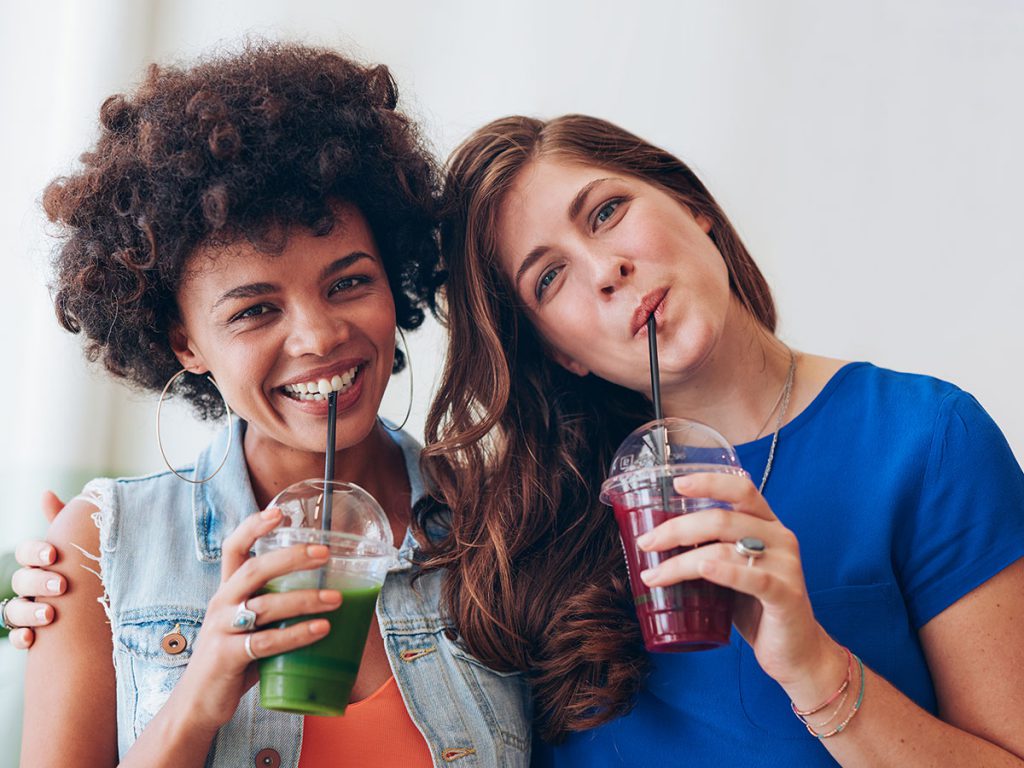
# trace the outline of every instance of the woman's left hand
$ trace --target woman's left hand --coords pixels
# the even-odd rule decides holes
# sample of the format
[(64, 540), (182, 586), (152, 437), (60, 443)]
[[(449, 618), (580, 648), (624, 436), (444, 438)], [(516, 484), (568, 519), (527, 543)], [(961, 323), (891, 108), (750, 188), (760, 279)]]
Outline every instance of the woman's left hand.
[[(808, 678), (842, 657), (842, 653), (815, 619), (807, 591), (796, 536), (781, 523), (748, 477), (716, 473), (699, 473), (675, 478), (675, 491), (690, 498), (709, 498), (728, 503), (733, 509), (716, 508), (673, 517), (638, 539), (638, 544), (646, 551), (661, 551), (684, 547), (693, 547), (644, 572), (641, 577), (648, 586), (661, 587), (700, 578), (737, 591), (733, 624), (752, 648), (762, 670), (785, 687)], [(756, 537), (765, 543), (764, 555), (752, 561), (737, 551), (735, 542), (744, 537)]]

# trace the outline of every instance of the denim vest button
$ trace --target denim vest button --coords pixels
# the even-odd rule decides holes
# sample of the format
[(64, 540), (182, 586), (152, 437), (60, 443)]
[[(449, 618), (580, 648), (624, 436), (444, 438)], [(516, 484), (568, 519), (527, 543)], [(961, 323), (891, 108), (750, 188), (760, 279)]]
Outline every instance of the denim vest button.
[(255, 764), (256, 768), (280, 768), (281, 760), (279, 753), (273, 749), (268, 748), (262, 750), (256, 755)]
[(163, 636), (161, 640), (161, 647), (168, 655), (178, 655), (186, 649), (187, 645), (187, 641), (180, 631), (180, 625), (175, 625), (174, 629)]

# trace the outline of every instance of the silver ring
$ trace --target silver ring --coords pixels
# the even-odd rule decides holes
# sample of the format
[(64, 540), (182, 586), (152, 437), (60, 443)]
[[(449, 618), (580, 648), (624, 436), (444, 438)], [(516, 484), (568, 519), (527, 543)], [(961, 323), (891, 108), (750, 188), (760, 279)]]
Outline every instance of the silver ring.
[(755, 560), (763, 556), (766, 550), (766, 544), (762, 539), (755, 537), (744, 537), (735, 542), (735, 548), (738, 554), (747, 558), (747, 567), (752, 566)]
[(254, 661), (258, 661), (259, 659), (252, 650), (251, 646), (252, 634), (246, 634), (244, 644), (244, 648), (247, 655), (250, 659)]
[(9, 597), (0, 601), (0, 627), (9, 631), (21, 628), (20, 626), (9, 623), (6, 614), (7, 604), (17, 598)]
[(251, 632), (256, 625), (257, 614), (246, 606), (247, 601), (243, 600), (238, 607), (231, 623), (231, 629), (236, 632)]

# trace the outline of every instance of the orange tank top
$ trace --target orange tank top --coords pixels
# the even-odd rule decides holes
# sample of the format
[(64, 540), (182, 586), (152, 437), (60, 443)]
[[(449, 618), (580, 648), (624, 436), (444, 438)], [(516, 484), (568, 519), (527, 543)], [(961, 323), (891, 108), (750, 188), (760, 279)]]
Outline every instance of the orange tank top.
[(345, 766), (372, 766), (404, 768), (429, 768), (433, 764), (427, 744), (410, 717), (394, 677), (390, 676), (382, 686), (367, 698), (348, 705), (344, 717), (305, 716), (302, 743), (298, 768), (341, 768)]

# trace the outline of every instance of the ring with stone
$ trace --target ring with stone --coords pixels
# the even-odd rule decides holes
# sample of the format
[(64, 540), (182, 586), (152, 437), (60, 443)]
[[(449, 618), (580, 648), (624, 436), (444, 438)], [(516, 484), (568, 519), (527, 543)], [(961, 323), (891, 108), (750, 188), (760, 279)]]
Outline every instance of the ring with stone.
[(232, 630), (238, 632), (250, 632), (256, 627), (257, 614), (246, 606), (246, 601), (243, 600), (239, 605), (232, 621), (231, 626)]
[(20, 627), (9, 622), (6, 616), (6, 610), (9, 603), (16, 598), (10, 597), (0, 600), (0, 627), (9, 631), (21, 628)]
[(744, 537), (735, 542), (735, 550), (742, 556), (747, 557), (747, 567), (752, 566), (755, 560), (763, 556), (766, 550), (766, 544), (762, 539), (755, 537)]

